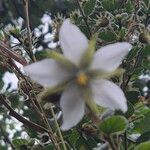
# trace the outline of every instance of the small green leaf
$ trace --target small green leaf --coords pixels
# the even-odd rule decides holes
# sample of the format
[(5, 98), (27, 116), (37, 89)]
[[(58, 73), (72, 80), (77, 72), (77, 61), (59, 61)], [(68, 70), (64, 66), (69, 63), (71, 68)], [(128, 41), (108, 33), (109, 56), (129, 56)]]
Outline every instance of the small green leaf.
[(88, 16), (94, 11), (96, 3), (96, 0), (88, 0), (85, 4), (83, 10), (84, 8), (84, 12), (86, 16)]
[(104, 134), (108, 135), (113, 134), (119, 132), (123, 132), (126, 128), (127, 124), (127, 120), (122, 116), (117, 115), (119, 116), (113, 116), (105, 119), (105, 121), (104, 119), (100, 125), (100, 129)]
[(99, 38), (105, 41), (110, 42), (117, 40), (116, 39), (116, 35), (110, 31), (104, 31), (106, 32), (102, 32), (99, 34)]
[(150, 150), (150, 142), (145, 142), (140, 144), (136, 147), (135, 148), (134, 150)]
[(29, 144), (28, 143), (28, 141), (24, 139), (14, 139), (12, 142), (12, 143), (15, 147), (16, 149), (20, 149), (21, 146)]
[(35, 54), (36, 60), (41, 60), (45, 58), (48, 58), (48, 52), (46, 51), (37, 51)]

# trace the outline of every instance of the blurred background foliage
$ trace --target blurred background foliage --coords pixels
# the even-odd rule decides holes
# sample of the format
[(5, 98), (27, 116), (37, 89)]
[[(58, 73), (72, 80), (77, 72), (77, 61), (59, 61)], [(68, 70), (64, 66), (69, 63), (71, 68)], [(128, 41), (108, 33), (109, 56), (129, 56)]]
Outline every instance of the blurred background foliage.
[[(134, 149), (143, 150), (150, 150), (150, 144), (148, 141), (150, 140), (150, 108), (149, 110), (150, 102), (150, 31), (150, 0), (63, 0), (29, 0), (29, 18), (32, 37), (32, 49), (37, 61), (46, 58), (49, 50), (55, 49), (61, 52), (59, 45), (58, 38), (59, 27), (60, 27), (64, 19), (69, 17), (73, 23), (80, 27), (89, 40), (93, 34), (98, 33), (97, 48), (114, 42), (129, 41), (133, 46), (133, 48), (122, 63), (121, 67), (125, 69), (124, 74), (119, 78), (113, 78), (112, 80), (122, 88), (126, 95), (128, 102), (128, 112), (124, 115), (119, 112), (115, 112), (116, 115), (111, 117), (110, 113), (104, 115), (104, 120), (98, 130), (86, 116), (78, 126), (71, 130), (63, 133), (67, 148), (75, 150), (93, 150), (108, 149), (107, 138), (111, 137), (120, 150), (126, 149), (130, 150)], [(42, 91), (42, 87), (33, 83), (19, 71), (21, 67), (12, 62), (15, 57), (10, 58), (3, 54), (0, 46), (0, 84), (1, 94), (7, 101), (10, 106), (18, 113), (39, 125), (45, 126), (32, 106), (31, 99), (34, 101), (34, 93), (38, 94)], [(32, 56), (29, 52), (29, 46), (28, 35), (25, 20), (25, 0), (0, 0), (0, 39), (12, 52), (16, 53), (28, 62), (32, 62)], [(49, 150), (54, 148), (47, 134), (38, 132), (27, 126), (18, 122), (14, 117), (10, 117), (11, 114), (1, 101), (0, 103), (0, 150), (14, 149), (25, 150), (35, 149), (42, 150)], [(60, 97), (60, 93), (47, 97), (55, 103), (54, 108), (54, 112), (58, 118), (58, 122), (61, 124), (61, 115), (59, 106), (57, 106)], [(18, 79), (18, 88), (14, 90), (8, 78), (8, 84), (4, 83), (4, 77), (6, 73), (15, 74)], [(58, 133), (53, 121), (52, 114), (48, 107), (44, 107), (45, 113), (54, 132)], [(26, 80), (33, 85), (32, 89), (26, 82)]]

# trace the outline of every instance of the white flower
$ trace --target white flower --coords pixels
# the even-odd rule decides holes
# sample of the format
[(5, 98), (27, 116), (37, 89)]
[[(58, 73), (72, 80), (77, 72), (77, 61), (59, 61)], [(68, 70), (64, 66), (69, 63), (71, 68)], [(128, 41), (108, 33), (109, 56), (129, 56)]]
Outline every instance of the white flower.
[(67, 130), (74, 126), (81, 120), (84, 115), (85, 111), (85, 105), (90, 108), (94, 107), (93, 102), (103, 107), (108, 108), (112, 110), (119, 109), (126, 113), (127, 109), (127, 103), (124, 94), (120, 88), (116, 85), (110, 81), (106, 80), (107, 76), (114, 72), (120, 64), (122, 60), (132, 47), (129, 43), (123, 42), (112, 44), (101, 48), (94, 53), (94, 42), (88, 42), (87, 38), (81, 32), (78, 27), (72, 24), (69, 19), (66, 19), (60, 29), (59, 37), (63, 55), (59, 54), (56, 54), (56, 57), (52, 57), (55, 59), (46, 59), (32, 64), (25, 67), (24, 69), (29, 76), (35, 81), (44, 86), (51, 88), (55, 87), (62, 84), (67, 84), (62, 94), (60, 101), (60, 105), (62, 109), (63, 115), (63, 119), (62, 130)]

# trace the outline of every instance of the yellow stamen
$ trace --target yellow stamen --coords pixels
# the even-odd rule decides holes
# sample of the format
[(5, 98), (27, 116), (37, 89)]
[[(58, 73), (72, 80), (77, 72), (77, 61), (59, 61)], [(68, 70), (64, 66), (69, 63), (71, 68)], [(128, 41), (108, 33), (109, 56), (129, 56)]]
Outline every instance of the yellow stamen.
[(80, 85), (86, 85), (88, 81), (88, 78), (85, 73), (79, 73), (77, 76), (77, 83)]

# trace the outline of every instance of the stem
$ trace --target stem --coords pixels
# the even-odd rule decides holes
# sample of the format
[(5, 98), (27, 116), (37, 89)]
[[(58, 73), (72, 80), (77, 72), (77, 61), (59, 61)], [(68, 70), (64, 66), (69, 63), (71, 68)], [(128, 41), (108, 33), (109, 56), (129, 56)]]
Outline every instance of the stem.
[(27, 63), (25, 59), (18, 54), (8, 47), (9, 46), (4, 43), (0, 41), (0, 51), (1, 55), (7, 56), (9, 58), (13, 59), (23, 65), (27, 65)]
[(109, 144), (112, 150), (117, 150), (115, 146), (110, 137), (106, 136), (108, 137), (105, 136), (105, 138)]
[(128, 149), (128, 145), (127, 147), (128, 144), (127, 137), (127, 132), (125, 130), (124, 137), (124, 149), (127, 150)]
[[(56, 149), (56, 150), (60, 150), (59, 144), (57, 143), (57, 139), (55, 137), (52, 129), (47, 119), (44, 111), (41, 105), (37, 100), (35, 93), (33, 93), (35, 98), (35, 101), (31, 99), (33, 104), (35, 105), (33, 106), (37, 106), (35, 108), (40, 110), (37, 110), (40, 115), (41, 115), (42, 119), (44, 122), (49, 131), (48, 133), (50, 137), (53, 142)], [(33, 89), (32, 91), (34, 91)], [(36, 105), (35, 103), (36, 101)]]
[[(142, 50), (142, 48), (141, 48), (138, 53), (136, 59), (135, 57), (135, 61), (132, 68), (132, 72), (129, 76), (128, 74), (128, 77), (126, 81), (122, 87), (124, 92), (125, 92), (129, 82), (132, 76), (133, 75), (136, 68), (139, 64), (141, 62), (142, 54), (141, 56)], [(124, 78), (125, 81), (125, 76), (123, 76)]]
[(59, 136), (62, 143), (63, 147), (64, 150), (67, 150), (64, 139), (63, 138), (59, 125), (55, 116), (54, 109), (53, 111), (52, 105), (51, 105), (50, 109), (55, 122), (56, 127), (58, 131)]
[[(28, 93), (29, 93), (28, 95), (35, 110), (41, 117), (44, 123), (48, 129), (47, 133), (48, 133), (56, 149), (56, 150), (60, 150), (59, 145), (58, 147), (57, 141), (50, 126), (43, 110), (41, 106), (37, 100), (35, 93), (33, 93), (34, 95), (35, 100), (34, 98), (33, 100), (30, 94), (30, 90)], [(34, 91), (31, 83), (29, 82), (28, 81), (21, 72), (12, 60), (10, 60), (11, 65), (12, 65), (24, 80), (26, 81), (28, 87), (29, 86), (31, 89), (31, 91), (35, 92)]]
[(9, 111), (9, 115), (15, 118), (19, 121), (23, 123), (25, 125), (32, 128), (33, 129), (37, 131), (42, 133), (47, 132), (49, 131), (47, 129), (42, 127), (42, 126), (36, 124), (26, 119), (19, 114), (15, 111), (14, 110), (7, 102), (4, 98), (4, 97), (1, 93), (0, 95), (0, 104), (4, 105)]
[(36, 59), (32, 51), (32, 44), (31, 33), (30, 29), (29, 16), (28, 3), (29, 3), (28, 0), (24, 0), (24, 4), (25, 16), (27, 29), (27, 33), (29, 44), (29, 53), (30, 57), (34, 63), (36, 60)]

